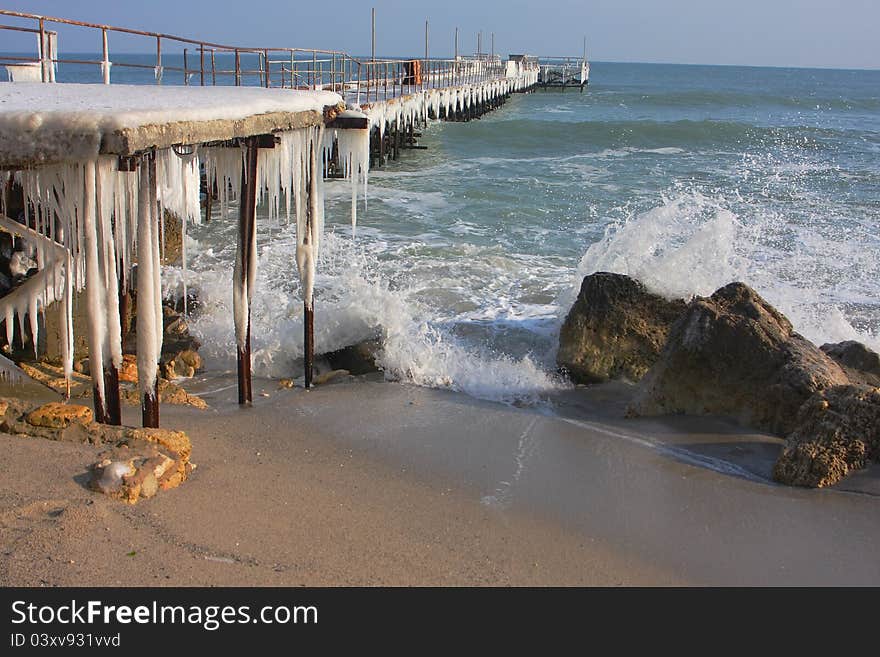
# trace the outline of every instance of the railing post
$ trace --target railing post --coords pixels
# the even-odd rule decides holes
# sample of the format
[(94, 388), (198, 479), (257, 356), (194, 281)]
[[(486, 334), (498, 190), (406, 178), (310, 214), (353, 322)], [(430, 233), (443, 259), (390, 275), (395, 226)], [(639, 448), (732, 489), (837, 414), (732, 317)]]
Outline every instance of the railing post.
[(236, 48), (234, 52), (235, 54), (235, 86), (240, 86), (241, 75), (240, 74), (240, 51)]
[(188, 49), (184, 47), (183, 54), (183, 67), (184, 85), (187, 86), (189, 85), (188, 68)]
[(157, 37), (157, 53), (156, 76), (156, 83), (161, 84), (163, 72), (162, 69), (161, 42), (161, 37)]
[(103, 55), (102, 64), (102, 70), (103, 82), (106, 86), (110, 84), (110, 67), (108, 43), (108, 37), (106, 28), (102, 28), (102, 51)]
[(200, 44), (199, 48), (200, 50), (200, 86), (205, 86), (205, 69), (204, 48), (204, 44)]
[(215, 54), (215, 50), (213, 47), (211, 50), (211, 62), (212, 82), (212, 86), (216, 86), (216, 71)]
[(39, 22), (39, 53), (41, 65), (41, 81), (45, 83), (48, 79), (48, 73), (46, 63), (46, 55), (45, 51), (46, 41), (46, 34), (45, 30), (44, 19), (40, 17)]
[(265, 87), (268, 88), (270, 87), (270, 67), (269, 54), (268, 50), (264, 49), (265, 69)]

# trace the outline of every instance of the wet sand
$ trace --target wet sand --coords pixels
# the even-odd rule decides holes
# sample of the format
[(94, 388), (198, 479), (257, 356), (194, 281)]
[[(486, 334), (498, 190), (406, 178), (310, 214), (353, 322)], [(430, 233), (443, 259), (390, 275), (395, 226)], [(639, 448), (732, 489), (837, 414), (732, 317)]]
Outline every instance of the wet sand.
[[(880, 537), (880, 478), (873, 469), (845, 483), (846, 490), (799, 490), (772, 484), (769, 471), (782, 441), (713, 419), (624, 420), (621, 416), (631, 389), (618, 383), (569, 391), (543, 409), (521, 409), (479, 401), (457, 393), (361, 379), (305, 390), (278, 389), (276, 382), (255, 380), (256, 403), (252, 409), (237, 409), (234, 378), (213, 375), (190, 386), (212, 405), (209, 411), (162, 406), (162, 426), (187, 430), (198, 468), (183, 486), (132, 507), (98, 496), (83, 487), (85, 468), (94, 459), (95, 447), (0, 435), (4, 458), (0, 464), (0, 585), (475, 585), (880, 584), (880, 560), (874, 547)], [(125, 408), (125, 423), (138, 424), (138, 410)]]

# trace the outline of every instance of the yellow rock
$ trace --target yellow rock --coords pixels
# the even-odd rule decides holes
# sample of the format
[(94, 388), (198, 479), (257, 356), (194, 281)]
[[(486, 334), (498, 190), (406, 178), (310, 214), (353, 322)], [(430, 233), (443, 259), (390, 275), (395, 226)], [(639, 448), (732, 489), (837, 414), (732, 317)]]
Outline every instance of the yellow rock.
[(5, 401), (0, 401), (0, 415), (5, 415), (6, 413), (9, 408), (9, 403)]
[(184, 462), (188, 461), (192, 450), (191, 443), (188, 437), (184, 432), (158, 428), (133, 428), (126, 432), (127, 437), (131, 439), (155, 443), (167, 449), (176, 453)]
[(284, 378), (279, 380), (279, 388), (286, 388), (290, 389), (295, 387), (295, 384), (293, 380), (289, 378)]
[(74, 422), (88, 424), (93, 421), (93, 410), (85, 406), (52, 402), (39, 407), (28, 414), (25, 420), (33, 426), (52, 428), (65, 428)]
[(119, 370), (119, 378), (120, 382), (138, 383), (137, 363), (136, 356), (131, 354), (125, 354), (123, 357), (123, 362)]

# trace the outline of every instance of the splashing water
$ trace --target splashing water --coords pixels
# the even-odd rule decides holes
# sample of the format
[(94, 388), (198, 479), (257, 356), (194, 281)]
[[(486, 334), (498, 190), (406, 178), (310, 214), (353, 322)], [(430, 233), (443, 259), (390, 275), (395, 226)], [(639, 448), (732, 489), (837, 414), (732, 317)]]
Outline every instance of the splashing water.
[[(797, 330), (816, 343), (854, 338), (880, 348), (880, 237), (878, 233), (880, 120), (870, 108), (878, 106), (876, 73), (786, 72), (730, 69), (596, 65), (592, 86), (583, 94), (515, 95), (506, 106), (473, 124), (432, 124), (422, 137), (429, 150), (408, 152), (401, 160), (371, 172), (369, 209), (359, 200), (357, 241), (351, 238), (350, 185), (330, 183), (325, 187), (328, 231), (315, 282), (316, 347), (325, 352), (381, 334), (380, 364), (390, 378), (463, 391), (477, 397), (507, 402), (536, 401), (564, 385), (555, 375), (555, 337), (584, 275), (601, 270), (629, 273), (666, 296), (706, 295), (732, 280), (745, 281), (790, 318)], [(302, 303), (298, 283), (290, 268), (295, 248), (295, 229), (260, 217), (258, 234), (259, 266), (252, 310), (255, 370), (263, 376), (292, 376), (302, 352)], [(217, 219), (188, 235), (192, 264), (190, 284), (198, 287), (202, 306), (191, 322), (211, 361), (230, 363), (234, 351), (229, 267), (234, 249), (235, 226)], [(690, 91), (693, 103), (671, 102), (678, 86)], [(169, 270), (165, 288), (175, 291), (181, 272)], [(747, 93), (747, 89), (771, 89), (779, 85), (779, 95)], [(743, 75), (768, 78), (743, 83)]]

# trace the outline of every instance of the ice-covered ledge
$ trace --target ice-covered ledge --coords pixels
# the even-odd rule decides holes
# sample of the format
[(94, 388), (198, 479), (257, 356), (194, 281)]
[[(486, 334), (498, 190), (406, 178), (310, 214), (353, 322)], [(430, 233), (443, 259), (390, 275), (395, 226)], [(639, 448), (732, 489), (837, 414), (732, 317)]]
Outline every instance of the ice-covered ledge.
[(339, 94), (325, 91), (307, 91), (250, 87), (209, 87), (20, 83), (0, 82), (0, 167), (9, 169), (89, 159), (99, 154), (132, 155), (150, 148), (165, 148), (177, 144), (197, 144), (308, 127), (330, 120), (345, 107)]

